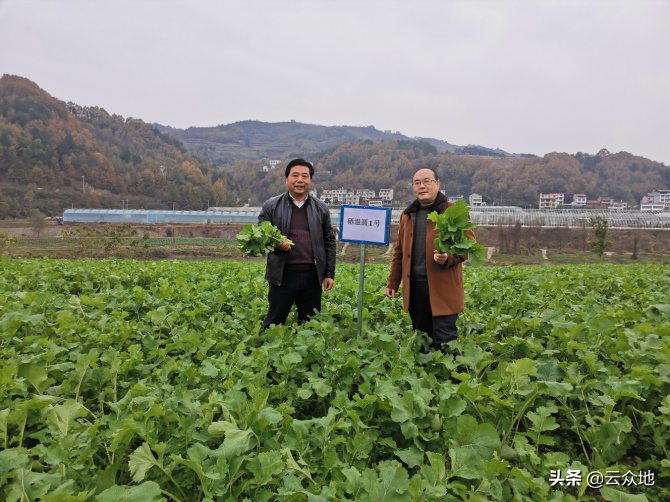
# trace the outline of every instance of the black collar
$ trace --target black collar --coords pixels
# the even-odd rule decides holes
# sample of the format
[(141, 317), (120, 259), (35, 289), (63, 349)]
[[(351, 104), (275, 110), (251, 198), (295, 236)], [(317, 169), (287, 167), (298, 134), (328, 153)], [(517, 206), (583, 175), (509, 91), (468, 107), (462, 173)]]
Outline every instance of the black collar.
[[(439, 213), (443, 212), (446, 208), (448, 204), (448, 199), (446, 195), (439, 191), (436, 198), (432, 205), (427, 208), (430, 211), (436, 211)], [(421, 206), (419, 201), (416, 198), (404, 211), (405, 215), (406, 214), (416, 213)]]

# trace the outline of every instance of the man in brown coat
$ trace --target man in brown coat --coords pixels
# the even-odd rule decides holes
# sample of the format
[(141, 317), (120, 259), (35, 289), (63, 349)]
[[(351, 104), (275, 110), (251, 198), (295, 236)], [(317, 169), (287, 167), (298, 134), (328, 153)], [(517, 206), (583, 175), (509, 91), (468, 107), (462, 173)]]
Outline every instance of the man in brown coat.
[[(449, 203), (446, 196), (439, 191), (440, 182), (434, 170), (427, 168), (416, 172), (413, 178), (413, 189), (416, 200), (405, 209), (401, 215), (397, 239), (393, 253), (390, 272), (386, 288), (386, 295), (393, 299), (402, 281), (404, 310), (409, 312), (413, 327), (430, 335), (435, 349), (457, 338), (457, 328), (456, 323), (459, 313), (464, 310), (464, 293), (462, 267), (461, 263), (467, 259), (467, 255), (463, 256), (436, 253), (434, 246), (434, 240), (437, 235), (434, 222), (427, 219), (428, 214), (433, 211), (443, 212), (454, 203)], [(466, 235), (470, 238), (476, 238), (471, 229)]]

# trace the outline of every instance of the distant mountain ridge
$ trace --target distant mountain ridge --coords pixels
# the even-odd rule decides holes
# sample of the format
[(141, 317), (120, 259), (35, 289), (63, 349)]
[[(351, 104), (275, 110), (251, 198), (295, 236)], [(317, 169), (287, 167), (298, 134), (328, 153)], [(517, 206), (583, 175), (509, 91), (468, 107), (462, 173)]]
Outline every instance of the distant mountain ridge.
[(281, 159), (308, 156), (357, 140), (388, 141), (423, 141), (435, 147), (439, 153), (462, 151), (469, 154), (468, 149), (475, 155), (510, 156), (506, 151), (476, 145), (460, 146), (439, 139), (407, 136), (399, 132), (381, 131), (372, 126), (363, 127), (351, 126), (328, 126), (302, 123), (294, 121), (273, 123), (250, 120), (211, 127), (190, 127), (186, 129), (179, 129), (155, 123), (152, 125), (162, 132), (168, 132), (181, 140), (191, 153), (218, 165), (226, 165), (240, 160)]
[[(435, 169), (449, 195), (481, 194), (488, 203), (536, 205), (540, 193), (565, 192), (567, 201), (571, 194), (583, 193), (592, 198), (606, 196), (635, 205), (650, 190), (670, 188), (670, 167), (626, 152), (611, 153), (604, 149), (595, 154), (548, 153), (542, 157), (515, 154), (473, 145), (462, 147), (431, 138), (409, 138), (397, 132), (379, 131), (375, 127), (325, 126), (287, 122), (273, 124), (250, 120), (211, 128), (190, 128), (182, 131), (151, 125), (139, 119), (121, 117), (98, 107), (83, 107), (56, 99), (28, 79), (4, 74), (0, 80), (0, 217), (27, 217), (38, 211), (47, 215), (57, 215), (66, 207), (202, 209), (210, 205), (224, 206), (250, 202), (255, 205), (285, 190), (284, 163), (292, 156), (307, 156), (316, 166), (313, 188), (375, 189), (394, 188), (395, 199), (400, 205), (412, 200), (411, 177), (422, 166)], [(201, 159), (214, 156), (242, 159), (218, 167)], [(204, 148), (204, 155), (188, 150), (179, 138), (179, 133), (194, 145)], [(280, 160), (279, 169), (266, 169), (267, 158)]]

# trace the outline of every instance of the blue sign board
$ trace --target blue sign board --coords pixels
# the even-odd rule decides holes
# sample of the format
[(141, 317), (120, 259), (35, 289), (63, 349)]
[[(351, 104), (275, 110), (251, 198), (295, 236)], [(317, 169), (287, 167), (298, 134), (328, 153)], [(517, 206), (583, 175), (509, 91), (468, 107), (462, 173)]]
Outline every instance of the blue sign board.
[(387, 246), (389, 241), (389, 234), (391, 215), (391, 210), (387, 208), (360, 206), (342, 205), (340, 213), (340, 230), (339, 237), (340, 241), (354, 243)]

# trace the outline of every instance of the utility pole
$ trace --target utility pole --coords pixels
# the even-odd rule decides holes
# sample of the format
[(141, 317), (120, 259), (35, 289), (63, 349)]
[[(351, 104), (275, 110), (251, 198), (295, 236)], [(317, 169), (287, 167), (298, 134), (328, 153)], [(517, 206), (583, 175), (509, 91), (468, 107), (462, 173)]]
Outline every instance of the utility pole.
[(85, 176), (82, 175), (82, 191), (84, 194), (85, 190)]

